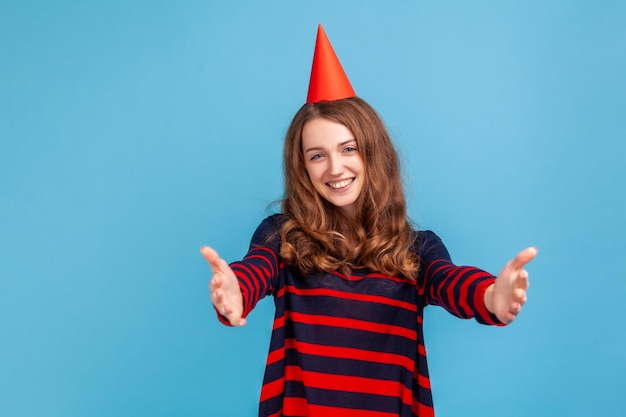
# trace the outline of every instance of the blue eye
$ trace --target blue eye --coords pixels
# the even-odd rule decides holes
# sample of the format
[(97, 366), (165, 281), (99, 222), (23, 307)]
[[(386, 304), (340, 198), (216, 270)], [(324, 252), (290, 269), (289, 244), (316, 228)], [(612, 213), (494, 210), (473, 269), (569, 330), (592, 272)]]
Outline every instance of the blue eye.
[(315, 153), (317, 154), (313, 154), (310, 158), (311, 161), (318, 159), (322, 157), (322, 154), (320, 153)]
[(355, 152), (359, 150), (354, 146), (346, 146), (348, 147), (344, 148), (344, 152)]

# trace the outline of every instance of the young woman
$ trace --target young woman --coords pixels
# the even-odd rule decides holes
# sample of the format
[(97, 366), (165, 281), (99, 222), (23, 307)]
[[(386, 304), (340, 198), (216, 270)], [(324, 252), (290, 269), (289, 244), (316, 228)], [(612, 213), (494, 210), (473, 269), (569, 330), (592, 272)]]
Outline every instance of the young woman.
[(285, 193), (281, 213), (266, 218), (256, 230), (248, 253), (243, 260), (229, 265), (210, 247), (200, 250), (212, 268), (213, 276), (210, 281), (211, 299), (222, 322), (234, 326), (246, 325), (246, 317), (260, 299), (267, 295), (274, 296), (276, 310), (259, 409), (259, 416), (430, 416), (434, 415), (422, 328), (423, 308), (430, 304), (437, 305), (462, 318), (473, 318), (484, 324), (504, 325), (515, 319), (526, 301), (528, 277), (524, 267), (537, 253), (535, 248), (525, 249), (506, 265), (497, 277), (476, 268), (455, 266), (442, 242), (432, 231), (413, 231), (408, 220), (397, 155), (380, 117), (365, 101), (349, 93), (347, 98), (334, 96), (329, 100), (309, 100), (296, 114), (287, 133), (284, 148)]

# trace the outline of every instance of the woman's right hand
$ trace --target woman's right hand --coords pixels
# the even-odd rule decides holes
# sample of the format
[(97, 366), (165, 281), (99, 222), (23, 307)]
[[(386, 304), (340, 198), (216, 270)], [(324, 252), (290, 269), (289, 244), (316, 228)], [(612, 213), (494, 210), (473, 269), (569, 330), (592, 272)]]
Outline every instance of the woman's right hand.
[(219, 313), (223, 316), (227, 318), (231, 325), (236, 326), (242, 326), (246, 324), (245, 318), (242, 318), (243, 312), (243, 299), (237, 278), (232, 270), (226, 262), (220, 258), (216, 251), (208, 246), (201, 247), (201, 252), (209, 264), (212, 270), (213, 276), (209, 283), (209, 287), (211, 294), (211, 301)]

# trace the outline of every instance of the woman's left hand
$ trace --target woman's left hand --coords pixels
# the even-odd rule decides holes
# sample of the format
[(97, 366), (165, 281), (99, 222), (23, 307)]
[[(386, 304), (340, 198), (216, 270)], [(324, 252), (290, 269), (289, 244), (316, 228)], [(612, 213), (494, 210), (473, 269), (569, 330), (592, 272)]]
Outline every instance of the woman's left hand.
[(516, 257), (507, 263), (498, 275), (494, 284), (490, 285), (486, 290), (484, 298), (486, 308), (492, 313), (495, 314), (500, 321), (507, 324), (513, 321), (521, 311), (527, 299), (526, 292), (529, 286), (528, 274), (524, 267), (528, 263), (537, 255), (538, 251), (535, 247), (529, 247), (520, 252)]

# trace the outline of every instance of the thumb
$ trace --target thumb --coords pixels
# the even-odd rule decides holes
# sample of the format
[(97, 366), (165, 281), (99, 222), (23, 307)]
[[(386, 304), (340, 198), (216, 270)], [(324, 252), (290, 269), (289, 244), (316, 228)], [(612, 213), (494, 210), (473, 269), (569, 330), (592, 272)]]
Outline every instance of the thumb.
[(204, 246), (199, 250), (203, 256), (209, 264), (211, 268), (214, 273), (219, 269), (220, 263), (220, 258), (218, 254), (215, 250), (208, 246)]
[(515, 258), (511, 260), (510, 266), (514, 269), (521, 269), (528, 263), (534, 259), (538, 252), (538, 249), (535, 247), (528, 247), (517, 254)]

